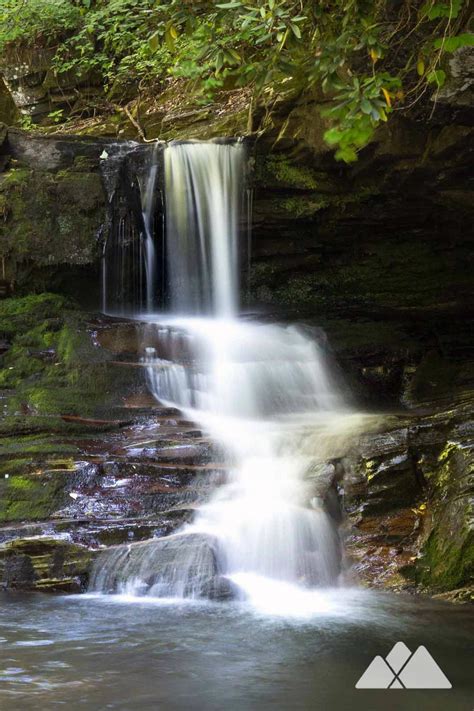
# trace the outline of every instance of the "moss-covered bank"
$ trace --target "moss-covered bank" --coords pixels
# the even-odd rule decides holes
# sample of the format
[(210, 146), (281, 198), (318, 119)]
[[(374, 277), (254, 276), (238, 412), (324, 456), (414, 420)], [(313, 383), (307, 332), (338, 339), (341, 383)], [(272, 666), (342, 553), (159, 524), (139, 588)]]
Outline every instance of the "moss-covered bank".
[(4, 169), (0, 174), (0, 256), (2, 263), (2, 278), (8, 281), (12, 289), (26, 293), (46, 289), (52, 284), (62, 282), (64, 291), (68, 290), (66, 275), (87, 267), (95, 274), (101, 248), (100, 237), (105, 218), (105, 196), (100, 171), (100, 146), (72, 142), (66, 146), (53, 142), (44, 144), (25, 141), (21, 132), (10, 132), (10, 142), (7, 137), (0, 141), (0, 161)]
[(84, 315), (73, 302), (59, 295), (45, 293), (18, 298), (11, 298), (0, 301), (0, 332), (5, 340), (5, 352), (1, 358), (0, 385), (6, 396), (6, 414), (12, 416), (30, 413), (40, 416), (81, 415), (92, 415), (103, 406), (111, 386), (108, 378), (105, 355), (94, 347)]

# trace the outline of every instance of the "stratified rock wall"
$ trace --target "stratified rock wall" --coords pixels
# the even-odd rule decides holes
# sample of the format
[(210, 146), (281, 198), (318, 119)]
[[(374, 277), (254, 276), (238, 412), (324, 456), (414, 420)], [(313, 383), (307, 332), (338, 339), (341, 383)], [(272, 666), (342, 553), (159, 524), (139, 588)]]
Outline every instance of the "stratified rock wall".
[[(344, 381), (359, 406), (400, 412), (330, 465), (337, 472), (347, 525), (347, 547), (356, 575), (368, 585), (469, 596), (472, 573), (472, 407), (474, 400), (473, 338), (468, 323), (473, 312), (470, 234), (474, 204), (470, 172), (473, 130), (465, 98), (464, 70), (456, 65), (435, 113), (390, 120), (352, 168), (336, 163), (321, 138), (324, 127), (315, 101), (281, 103), (263, 135), (248, 137), (253, 195), (252, 261), (245, 269), (243, 302), (266, 318), (296, 321), (323, 328), (340, 364)], [(200, 433), (173, 412), (118, 403), (121, 396), (144, 397), (137, 342), (133, 325), (86, 318), (59, 296), (46, 296), (6, 303), (0, 318), (1, 387), (7, 391), (6, 420), (0, 433), (3, 447), (0, 568), (7, 586), (77, 589), (83, 584), (85, 556), (74, 548), (69, 551), (80, 567), (58, 570), (54, 550), (10, 546), (13, 537), (66, 532), (70, 544), (106, 545), (167, 535), (190, 516), (203, 488), (213, 487), (222, 475), (217, 455), (212, 466), (205, 445), (191, 446)], [(0, 287), (16, 296), (45, 290), (76, 295), (92, 311), (99, 307), (99, 264), (111, 192), (100, 158), (117, 148), (114, 138), (33, 135), (2, 127), (0, 135)], [(153, 138), (213, 137), (249, 132), (244, 105), (215, 116), (176, 104), (172, 96), (163, 96), (156, 113), (145, 116), (146, 131)], [(15, 120), (14, 109), (3, 92), (2, 111)], [(38, 115), (50, 110), (38, 94)], [(117, 135), (107, 125), (99, 135)], [(182, 443), (193, 455), (183, 460)], [(15, 526), (33, 526), (26, 531), (15, 533)]]

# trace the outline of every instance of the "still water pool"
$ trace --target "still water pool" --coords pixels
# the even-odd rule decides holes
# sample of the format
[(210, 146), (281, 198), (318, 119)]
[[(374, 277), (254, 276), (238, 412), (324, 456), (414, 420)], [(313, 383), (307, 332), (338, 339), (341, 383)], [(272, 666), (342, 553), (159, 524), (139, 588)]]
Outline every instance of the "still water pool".
[[(471, 608), (406, 597), (355, 590), (341, 590), (317, 594), (310, 606), (296, 599), (293, 612), (278, 615), (278, 608), (240, 604), (180, 603), (154, 599), (94, 596), (53, 597), (37, 594), (0, 594), (0, 709), (48, 709), (186, 710), (190, 709), (244, 711), (283, 710), (366, 711), (403, 709), (470, 711), (474, 708), (473, 647), (474, 616)], [(421, 644), (426, 646), (452, 683), (452, 690), (355, 690), (357, 680), (376, 654), (385, 656), (397, 641), (404, 641), (413, 652)]]

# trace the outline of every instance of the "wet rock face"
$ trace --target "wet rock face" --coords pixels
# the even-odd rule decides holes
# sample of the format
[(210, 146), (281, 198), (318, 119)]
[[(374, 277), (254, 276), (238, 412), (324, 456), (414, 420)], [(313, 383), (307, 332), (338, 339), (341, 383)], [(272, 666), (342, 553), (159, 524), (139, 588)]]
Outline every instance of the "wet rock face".
[(226, 591), (224, 582), (218, 578), (220, 571), (217, 539), (203, 534), (185, 533), (178, 535), (126, 546), (112, 548), (102, 553), (97, 559), (91, 574), (91, 589), (109, 593), (126, 591), (141, 595), (172, 597), (212, 597), (212, 599), (224, 598), (230, 594), (230, 586)]
[[(3, 216), (0, 227), (0, 253), (6, 260), (6, 278), (18, 287), (25, 287), (21, 280), (29, 281), (29, 288), (34, 287), (31, 282), (33, 270), (42, 270), (43, 279), (51, 284), (59, 264), (68, 269), (89, 266), (95, 270), (100, 251), (98, 236), (105, 219), (106, 200), (100, 173), (100, 160), (101, 144), (76, 141), (67, 142), (27, 138), (24, 134), (10, 131), (0, 151), (6, 169), (0, 180), (0, 210)], [(37, 275), (41, 286), (41, 274)]]
[(223, 576), (216, 575), (203, 583), (200, 587), (200, 597), (208, 599), (212, 601), (227, 601), (237, 599), (240, 597), (241, 593), (236, 585), (231, 581)]
[[(225, 474), (210, 443), (199, 441), (191, 423), (177, 419), (176, 412), (157, 407), (157, 415), (153, 416), (149, 410), (146, 418), (140, 413), (136, 423), (118, 420), (111, 421), (104, 432), (94, 428), (107, 425), (107, 421), (72, 418), (74, 445), (70, 444), (66, 459), (61, 435), (40, 439), (17, 435), (15, 447), (8, 443), (10, 451), (6, 460), (0, 457), (0, 490), (3, 496), (0, 511), (0, 540), (9, 541), (16, 537), (57, 534), (73, 542), (93, 546), (130, 542), (167, 535), (192, 518), (196, 504), (206, 499)], [(0, 435), (0, 455), (5, 451), (5, 441)], [(71, 442), (67, 423), (62, 434)]]
[(3, 78), (4, 77), (0, 77), (0, 122), (9, 125), (14, 124), (18, 116), (17, 108), (13, 99)]
[(400, 569), (408, 565), (416, 550), (416, 543), (420, 522), (415, 511), (424, 494), (416, 473), (416, 461), (408, 448), (408, 428), (364, 436), (359, 444), (358, 452), (345, 462), (344, 491), (344, 507), (348, 517), (345, 528), (347, 532), (346, 549), (353, 567), (353, 573), (367, 584), (383, 587), (403, 588), (409, 586), (409, 582), (400, 574)]
[(435, 593), (458, 590), (453, 599), (466, 600), (472, 593), (474, 523), (472, 513), (474, 488), (473, 445), (472, 426), (464, 422), (472, 406), (472, 396), (432, 415), (422, 414), (404, 421), (404, 427), (394, 429), (389, 420), (386, 431), (364, 436), (345, 461), (344, 492), (344, 506), (346, 513), (346, 546), (355, 573), (365, 584), (383, 588), (420, 590)]
[(377, 436), (364, 438), (360, 444), (361, 452), (360, 466), (363, 489), (361, 499), (364, 514), (370, 516), (409, 505), (421, 494), (421, 486), (417, 476), (415, 461), (408, 450), (408, 429), (401, 429)]
[[(249, 275), (251, 301), (291, 320), (309, 320), (326, 330), (329, 342), (350, 375), (352, 389), (363, 404), (388, 408), (398, 399), (410, 379), (410, 374), (430, 352), (445, 360), (444, 376), (463, 359), (472, 359), (473, 341), (468, 325), (473, 306), (468, 274), (463, 266), (472, 260), (465, 224), (472, 224), (474, 200), (468, 178), (474, 135), (471, 122), (461, 111), (448, 116), (441, 112), (425, 122), (392, 117), (352, 168), (335, 163), (310, 134), (292, 127), (285, 139), (273, 144), (270, 136), (264, 136), (256, 143), (254, 177), (253, 257)], [(427, 367), (415, 399), (433, 400)], [(313, 126), (314, 105), (307, 107), (305, 124)]]
[[(0, 543), (6, 552), (15, 541), (29, 546), (39, 537), (92, 549), (168, 536), (192, 518), (196, 505), (205, 499), (225, 475), (220, 454), (198, 429), (175, 409), (161, 406), (146, 391), (144, 376), (136, 346), (124, 344), (123, 333), (130, 333), (131, 324), (103, 317), (88, 318), (66, 299), (55, 294), (44, 294), (0, 301), (0, 330), (6, 339), (1, 372), (2, 416), (0, 422)], [(18, 553), (7, 565), (6, 584), (21, 587), (38, 586), (36, 579), (31, 578), (31, 561)], [(102, 347), (100, 332), (109, 334)], [(117, 330), (116, 338), (109, 333), (115, 326)]]
[(474, 429), (467, 430), (463, 427), (454, 432), (454, 437), (449, 439), (436, 461), (425, 467), (425, 475), (433, 489), (433, 505), (429, 513), (424, 541), (416, 568), (416, 579), (420, 583), (441, 591), (459, 588), (474, 580)]
[(1, 584), (8, 589), (32, 590), (46, 592), (81, 592), (86, 588), (92, 555), (91, 551), (84, 547), (75, 545), (52, 538), (38, 538), (27, 540), (16, 540), (0, 545), (0, 568)]
[(470, 47), (465, 47), (457, 50), (453, 55), (449, 62), (449, 75), (446, 83), (437, 94), (436, 101), (459, 110), (464, 108), (468, 109), (472, 108), (474, 97), (474, 50)]

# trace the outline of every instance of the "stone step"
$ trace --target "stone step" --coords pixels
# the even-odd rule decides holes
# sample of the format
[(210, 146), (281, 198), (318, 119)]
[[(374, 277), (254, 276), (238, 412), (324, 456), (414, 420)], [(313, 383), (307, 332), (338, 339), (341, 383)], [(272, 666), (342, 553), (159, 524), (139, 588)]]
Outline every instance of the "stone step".
[(124, 517), (110, 518), (93, 518), (89, 517), (75, 518), (58, 518), (30, 524), (13, 524), (0, 527), (0, 546), (16, 540), (31, 541), (46, 539), (53, 539), (93, 547), (114, 545), (134, 541), (140, 541), (168, 535), (185, 523), (190, 521), (196, 509), (193, 505), (166, 509), (158, 515), (154, 515), (131, 518)]

